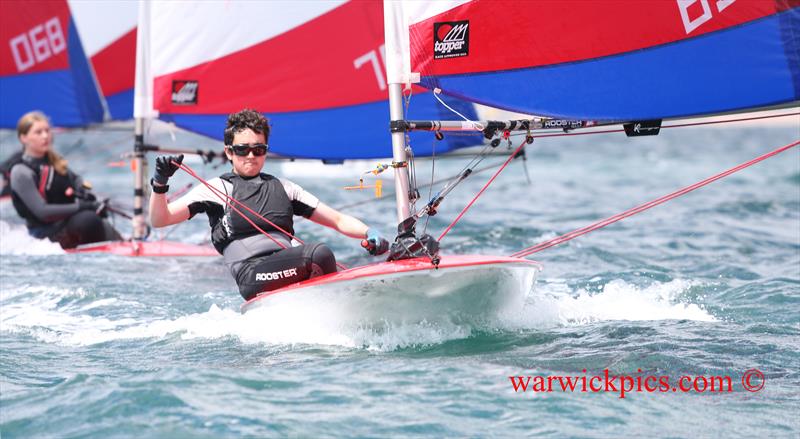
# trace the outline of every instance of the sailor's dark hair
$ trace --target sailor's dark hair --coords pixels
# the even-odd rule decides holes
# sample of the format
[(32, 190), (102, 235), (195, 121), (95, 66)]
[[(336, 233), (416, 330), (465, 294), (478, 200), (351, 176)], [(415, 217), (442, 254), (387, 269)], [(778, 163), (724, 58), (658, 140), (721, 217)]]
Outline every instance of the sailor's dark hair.
[(227, 125), (224, 131), (224, 141), (225, 145), (232, 145), (233, 141), (234, 135), (247, 129), (259, 134), (264, 134), (266, 142), (268, 142), (270, 130), (267, 118), (257, 111), (250, 109), (244, 109), (238, 112), (230, 114), (227, 120)]

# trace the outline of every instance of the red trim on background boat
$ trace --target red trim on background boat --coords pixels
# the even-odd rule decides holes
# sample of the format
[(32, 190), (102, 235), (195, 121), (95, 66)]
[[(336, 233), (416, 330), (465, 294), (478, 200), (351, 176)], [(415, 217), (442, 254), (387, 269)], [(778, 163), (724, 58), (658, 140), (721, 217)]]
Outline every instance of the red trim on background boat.
[(219, 256), (219, 254), (213, 247), (205, 245), (198, 245), (167, 241), (119, 241), (117, 242), (106, 242), (83, 245), (73, 249), (64, 250), (68, 253), (107, 253), (121, 256), (150, 257), (161, 257), (170, 256), (174, 257), (185, 256)]

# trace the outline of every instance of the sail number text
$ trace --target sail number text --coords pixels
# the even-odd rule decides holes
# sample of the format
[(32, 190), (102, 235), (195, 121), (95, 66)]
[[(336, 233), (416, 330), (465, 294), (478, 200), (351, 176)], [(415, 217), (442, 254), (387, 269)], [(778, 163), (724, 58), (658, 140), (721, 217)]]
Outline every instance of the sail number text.
[(10, 39), (9, 42), (12, 54), (18, 71), (21, 72), (30, 68), (36, 64), (44, 62), (52, 56), (56, 55), (64, 51), (67, 45), (63, 31), (59, 20), (56, 16), (39, 25), (37, 25), (29, 30)]
[[(687, 34), (689, 34), (699, 27), (713, 18), (712, 10), (709, 3), (714, 0), (676, 0), (682, 21)], [(716, 0), (715, 3), (718, 15), (737, 0)], [(698, 15), (696, 14), (702, 9), (702, 14)], [(690, 16), (691, 13), (695, 17)]]
[(386, 90), (387, 86), (384, 72), (385, 68), (384, 67), (386, 63), (385, 58), (385, 44), (382, 44), (378, 49), (374, 49), (359, 57), (354, 60), (354, 68), (359, 69), (366, 64), (371, 65), (376, 78), (377, 84), (380, 90)]

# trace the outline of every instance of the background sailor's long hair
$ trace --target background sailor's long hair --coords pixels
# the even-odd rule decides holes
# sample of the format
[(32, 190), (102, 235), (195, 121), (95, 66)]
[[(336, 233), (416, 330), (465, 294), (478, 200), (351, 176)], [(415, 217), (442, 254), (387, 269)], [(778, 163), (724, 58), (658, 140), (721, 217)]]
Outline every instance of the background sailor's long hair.
[[(41, 111), (32, 111), (23, 115), (19, 120), (17, 126), (17, 130), (18, 138), (28, 133), (35, 121), (46, 121), (50, 125), (50, 118)], [(67, 169), (68, 161), (53, 150), (52, 145), (46, 154), (48, 163), (61, 175), (67, 175)]]

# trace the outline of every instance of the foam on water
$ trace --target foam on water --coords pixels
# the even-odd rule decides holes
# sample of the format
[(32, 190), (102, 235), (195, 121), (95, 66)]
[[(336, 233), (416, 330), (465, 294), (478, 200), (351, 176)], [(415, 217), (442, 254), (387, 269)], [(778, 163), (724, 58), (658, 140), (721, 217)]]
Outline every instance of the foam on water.
[(682, 301), (679, 297), (696, 283), (679, 279), (664, 283), (656, 282), (646, 287), (640, 287), (621, 280), (613, 280), (605, 284), (599, 292), (589, 292), (583, 288), (573, 292), (563, 280), (552, 280), (547, 283), (540, 282), (537, 286), (537, 291), (526, 306), (526, 312), (521, 320), (528, 326), (565, 325), (581, 325), (601, 321), (681, 320), (716, 321), (715, 317), (698, 304)]
[(98, 299), (90, 302), (75, 300), (87, 296), (83, 289), (70, 290), (29, 287), (4, 293), (1, 326), (6, 331), (27, 333), (45, 342), (67, 345), (89, 345), (127, 339), (162, 338), (178, 334), (182, 339), (235, 337), (247, 344), (260, 343), (282, 345), (303, 344), (330, 345), (384, 351), (437, 344), (450, 340), (468, 338), (475, 330), (510, 329), (536, 329), (568, 325), (583, 325), (601, 321), (628, 320), (663, 320), (670, 319), (712, 321), (717, 320), (698, 304), (681, 302), (678, 297), (694, 284), (690, 281), (676, 280), (640, 288), (621, 280), (613, 280), (594, 293), (583, 290), (571, 291), (563, 281), (552, 281), (539, 285), (526, 306), (515, 315), (499, 316), (496, 321), (479, 326), (448, 321), (418, 322), (402, 324), (383, 322), (353, 323), (334, 313), (310, 313), (314, 304), (295, 300), (290, 306), (260, 307), (242, 315), (238, 310), (211, 305), (208, 311), (167, 319), (160, 318), (142, 319), (97, 317), (93, 311), (103, 307), (120, 308), (119, 299)]
[(46, 239), (37, 239), (28, 234), (27, 228), (23, 225), (12, 225), (0, 219), (0, 255), (46, 255), (63, 254), (65, 253), (58, 243), (52, 242)]

